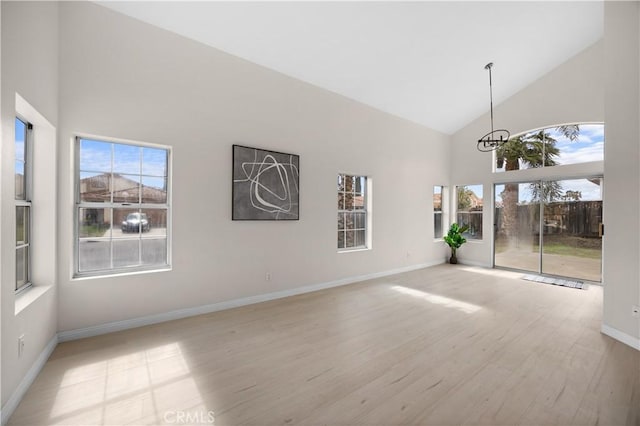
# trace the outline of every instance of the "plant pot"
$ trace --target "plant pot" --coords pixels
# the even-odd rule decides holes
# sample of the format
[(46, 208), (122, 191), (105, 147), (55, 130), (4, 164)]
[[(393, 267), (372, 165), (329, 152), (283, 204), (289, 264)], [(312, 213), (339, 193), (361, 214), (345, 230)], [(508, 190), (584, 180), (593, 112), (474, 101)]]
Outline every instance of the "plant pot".
[(455, 253), (453, 253), (450, 258), (449, 261), (450, 264), (457, 264), (458, 262), (457, 258)]

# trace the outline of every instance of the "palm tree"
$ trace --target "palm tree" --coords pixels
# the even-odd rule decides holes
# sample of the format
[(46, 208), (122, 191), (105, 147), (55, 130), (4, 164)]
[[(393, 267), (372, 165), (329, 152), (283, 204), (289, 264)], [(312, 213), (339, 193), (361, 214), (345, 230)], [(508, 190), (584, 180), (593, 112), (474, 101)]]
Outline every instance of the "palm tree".
[(462, 187), (458, 187), (457, 194), (457, 198), (458, 198), (457, 202), (458, 210), (465, 210), (471, 207), (472, 203), (472, 196), (475, 195), (473, 191), (469, 189), (465, 186), (460, 186)]
[(575, 141), (579, 138), (580, 130), (579, 125), (577, 124), (573, 124), (569, 125), (565, 125), (557, 126), (556, 129), (559, 132), (565, 137), (571, 141)]
[[(555, 146), (557, 140), (553, 138), (543, 129), (533, 132), (518, 136), (510, 139), (496, 150), (496, 159), (498, 168), (504, 167), (505, 171), (519, 170), (523, 166), (530, 168), (536, 168), (546, 166), (552, 166), (557, 164), (556, 159), (561, 151)], [(502, 230), (507, 238), (517, 235), (517, 207), (519, 195), (517, 183), (508, 183), (501, 194), (503, 202), (502, 223)], [(548, 201), (560, 197), (562, 188), (558, 182), (545, 182), (542, 188), (537, 184), (533, 184), (531, 189), (534, 196), (543, 197)], [(571, 141), (577, 140), (579, 136), (579, 125), (565, 125), (556, 127), (556, 130)]]
[(499, 147), (496, 151), (496, 159), (498, 168), (504, 167), (506, 171), (519, 170), (521, 165), (525, 165), (529, 168), (536, 168), (544, 166), (551, 166), (556, 164), (555, 158), (559, 156), (559, 149), (555, 146), (556, 140), (549, 135), (544, 129), (539, 131), (518, 136), (511, 139)]
[(537, 182), (530, 184), (530, 188), (533, 202), (540, 202), (549, 203), (557, 200), (562, 198), (564, 194), (562, 190), (562, 185), (557, 181), (543, 181), (541, 182)]

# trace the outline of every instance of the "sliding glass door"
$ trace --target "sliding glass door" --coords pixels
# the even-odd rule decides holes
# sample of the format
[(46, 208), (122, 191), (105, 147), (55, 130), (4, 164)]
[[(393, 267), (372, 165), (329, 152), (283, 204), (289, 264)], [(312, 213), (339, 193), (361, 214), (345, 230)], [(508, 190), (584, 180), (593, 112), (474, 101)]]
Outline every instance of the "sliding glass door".
[(601, 281), (602, 257), (602, 240), (601, 236), (602, 210), (602, 178), (579, 179), (543, 182), (547, 186), (546, 190), (551, 193), (548, 197), (549, 201), (544, 204), (542, 250), (542, 273), (553, 275), (567, 276), (592, 281)]
[(495, 185), (495, 213), (494, 266), (599, 282), (601, 277), (602, 242), (601, 238), (602, 210), (602, 177), (500, 184)]
[(534, 199), (531, 189), (535, 183), (509, 183), (495, 186), (495, 266), (538, 272), (540, 265), (539, 252), (538, 254), (539, 240), (540, 202)]

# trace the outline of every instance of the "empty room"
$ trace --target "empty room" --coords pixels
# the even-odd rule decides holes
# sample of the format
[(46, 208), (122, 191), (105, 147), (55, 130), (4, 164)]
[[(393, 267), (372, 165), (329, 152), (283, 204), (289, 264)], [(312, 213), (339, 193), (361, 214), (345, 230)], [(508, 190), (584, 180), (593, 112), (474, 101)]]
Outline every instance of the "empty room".
[(0, 396), (2, 425), (640, 425), (640, 1), (267, 2), (91, 1), (0, 1)]

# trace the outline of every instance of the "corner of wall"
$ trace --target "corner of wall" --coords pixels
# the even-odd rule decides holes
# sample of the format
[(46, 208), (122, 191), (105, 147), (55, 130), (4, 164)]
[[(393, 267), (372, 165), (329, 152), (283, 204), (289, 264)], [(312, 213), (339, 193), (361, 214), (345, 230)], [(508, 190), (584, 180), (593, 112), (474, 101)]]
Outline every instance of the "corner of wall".
[[(0, 119), (2, 127), (1, 161), (0, 214), (2, 218), (0, 229), (3, 235), (15, 234), (14, 165), (14, 122), (16, 114), (33, 121), (35, 131), (41, 130), (33, 142), (44, 146), (36, 160), (55, 161), (56, 124), (58, 117), (58, 2), (1, 2), (1, 61)], [(3, 407), (1, 418), (5, 419), (12, 413), (11, 405), (24, 384), (38, 368), (33, 367), (44, 363), (41, 359), (46, 353), (45, 360), (57, 341), (56, 326), (57, 307), (55, 301), (55, 258), (50, 255), (55, 252), (55, 236), (42, 238), (42, 231), (38, 239), (38, 250), (45, 250), (36, 269), (34, 284), (44, 283), (50, 289), (42, 293), (26, 306), (16, 310), (15, 269), (5, 267), (15, 263), (15, 241), (9, 238), (3, 238), (0, 250), (1, 264), (6, 266), (0, 270), (1, 359), (0, 368), (0, 403)], [(45, 162), (34, 168), (47, 184), (42, 189), (45, 200), (38, 205), (42, 207), (36, 216), (48, 220), (55, 217), (56, 204), (55, 183), (55, 166), (47, 168)], [(24, 350), (20, 355), (15, 349), (18, 336), (26, 335)], [(51, 225), (40, 222), (45, 228)], [(56, 234), (52, 231), (46, 234)]]
[(605, 2), (605, 106), (606, 120), (604, 217), (607, 231), (604, 238), (603, 267), (604, 300), (603, 313), (603, 332), (622, 341), (640, 339), (640, 320), (632, 316), (632, 305), (640, 303), (640, 267), (638, 261), (640, 257), (640, 242), (637, 238), (629, 238), (629, 218), (640, 218), (640, 202), (638, 197), (630, 197), (629, 194), (638, 194), (640, 190), (640, 171), (637, 166), (640, 155), (640, 64), (640, 4), (636, 2)]
[(2, 405), (0, 416), (0, 424), (3, 425), (7, 422), (17, 407), (29, 388), (33, 383), (40, 372), (44, 367), (48, 359), (56, 347), (58, 342), (58, 337), (56, 333), (49, 341), (28, 370), (19, 383), (4, 405)]

